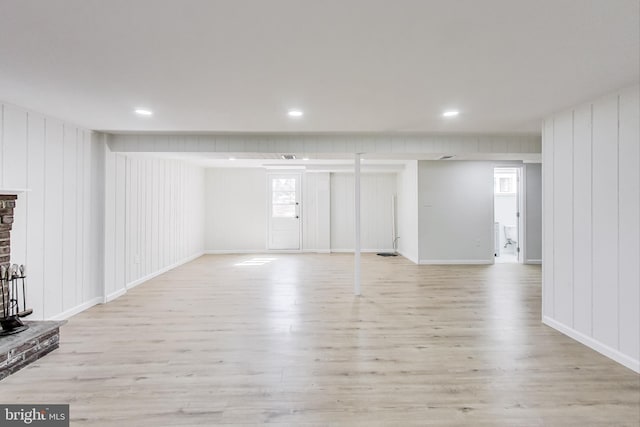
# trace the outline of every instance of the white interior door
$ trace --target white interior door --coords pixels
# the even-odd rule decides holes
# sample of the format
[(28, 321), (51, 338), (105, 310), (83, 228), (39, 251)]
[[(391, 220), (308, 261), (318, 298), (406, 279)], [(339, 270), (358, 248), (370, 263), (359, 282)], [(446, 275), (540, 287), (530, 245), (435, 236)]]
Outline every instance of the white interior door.
[(268, 175), (269, 213), (269, 234), (268, 239), (269, 245), (269, 249), (280, 250), (301, 250), (301, 244), (301, 174), (274, 174)]

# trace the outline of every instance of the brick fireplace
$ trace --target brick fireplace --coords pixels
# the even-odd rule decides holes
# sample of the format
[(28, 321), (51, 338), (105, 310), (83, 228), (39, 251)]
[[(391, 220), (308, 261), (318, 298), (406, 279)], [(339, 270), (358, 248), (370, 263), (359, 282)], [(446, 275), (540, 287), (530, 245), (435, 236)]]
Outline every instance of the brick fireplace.
[[(14, 210), (16, 203), (17, 195), (4, 195), (0, 194), (0, 265), (7, 267), (10, 263), (10, 234), (12, 227)], [(8, 291), (5, 285), (1, 291), (5, 294), (5, 301), (6, 299), (6, 295)], [(0, 313), (3, 308), (2, 298), (0, 298)]]

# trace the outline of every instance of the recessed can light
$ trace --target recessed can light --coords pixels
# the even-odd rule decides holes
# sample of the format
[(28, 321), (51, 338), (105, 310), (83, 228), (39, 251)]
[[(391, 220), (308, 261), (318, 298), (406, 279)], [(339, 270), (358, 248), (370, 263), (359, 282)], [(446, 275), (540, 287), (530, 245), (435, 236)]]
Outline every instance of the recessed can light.
[(305, 157), (301, 160), (306, 161), (310, 160), (309, 159), (308, 157)]
[(235, 161), (237, 159), (234, 157), (229, 157), (230, 162), (231, 161)]
[(304, 115), (303, 111), (299, 110), (289, 110), (288, 112), (288, 116), (293, 117), (301, 117)]
[(454, 117), (459, 115), (459, 111), (451, 110), (453, 111), (447, 111), (442, 114), (445, 117)]
[(143, 109), (137, 109), (136, 108), (135, 113), (142, 116), (149, 116), (153, 115), (153, 112), (149, 110)]

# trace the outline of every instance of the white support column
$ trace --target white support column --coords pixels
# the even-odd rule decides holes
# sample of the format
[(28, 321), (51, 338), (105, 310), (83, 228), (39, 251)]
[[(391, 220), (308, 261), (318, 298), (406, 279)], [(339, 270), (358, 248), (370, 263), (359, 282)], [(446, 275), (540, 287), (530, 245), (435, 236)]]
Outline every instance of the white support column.
[(357, 296), (361, 295), (361, 223), (360, 200), (361, 157), (361, 153), (355, 153), (355, 186), (354, 190), (355, 208), (354, 210), (355, 214), (355, 239), (354, 262), (354, 294)]

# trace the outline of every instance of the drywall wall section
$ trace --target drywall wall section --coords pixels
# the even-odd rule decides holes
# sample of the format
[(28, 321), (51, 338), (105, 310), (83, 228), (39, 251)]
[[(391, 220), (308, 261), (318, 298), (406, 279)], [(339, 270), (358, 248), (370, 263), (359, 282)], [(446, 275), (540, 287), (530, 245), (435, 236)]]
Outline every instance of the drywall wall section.
[(494, 163), (469, 161), (419, 161), (418, 166), (419, 206), (419, 244), (420, 264), (489, 264), (494, 262), (493, 198), (493, 173)]
[(418, 186), (418, 161), (414, 160), (407, 162), (404, 169), (399, 173), (397, 181), (398, 187), (397, 193), (398, 231), (398, 252), (408, 259), (415, 263), (419, 263), (419, 239), (418, 218), (419, 206), (418, 199), (419, 195)]
[(107, 301), (117, 298), (128, 289), (181, 264), (202, 255), (204, 248), (204, 169), (181, 161), (129, 157), (112, 151), (105, 146), (106, 156), (105, 260), (105, 293)]
[(208, 168), (206, 174), (205, 220), (206, 250), (209, 253), (242, 252), (261, 252), (267, 249), (267, 195), (266, 169), (260, 168)]
[(539, 163), (530, 163), (524, 165), (524, 183), (526, 196), (524, 200), (524, 226), (525, 230), (524, 247), (524, 263), (529, 264), (542, 264), (542, 179), (541, 175), (543, 166)]
[(544, 226), (543, 255), (543, 319), (545, 323), (636, 371), (640, 371), (640, 150), (640, 86), (635, 86), (547, 118), (543, 127), (543, 218)]
[(104, 144), (98, 134), (89, 130), (7, 104), (2, 104), (0, 118), (0, 189), (18, 188), (31, 190), (19, 194), (11, 236), (12, 262), (27, 265), (27, 302), (34, 310), (31, 320), (65, 318), (102, 301), (102, 249), (104, 174)]

